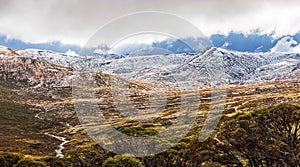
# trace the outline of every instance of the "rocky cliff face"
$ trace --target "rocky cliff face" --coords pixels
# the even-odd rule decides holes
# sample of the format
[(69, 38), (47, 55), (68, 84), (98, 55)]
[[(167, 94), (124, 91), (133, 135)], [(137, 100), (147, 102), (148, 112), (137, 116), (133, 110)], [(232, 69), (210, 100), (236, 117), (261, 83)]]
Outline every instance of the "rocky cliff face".
[(53, 87), (68, 86), (72, 75), (72, 68), (64, 67), (45, 62), (42, 61), (21, 56), (15, 52), (8, 48), (0, 46), (0, 76), (6, 80), (11, 79), (18, 81), (23, 81), (33, 86), (42, 86)]

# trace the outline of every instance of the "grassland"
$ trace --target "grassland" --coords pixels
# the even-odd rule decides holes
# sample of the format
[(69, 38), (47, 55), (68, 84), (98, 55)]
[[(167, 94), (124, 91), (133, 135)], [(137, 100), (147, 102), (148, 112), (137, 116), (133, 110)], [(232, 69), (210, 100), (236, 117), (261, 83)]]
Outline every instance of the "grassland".
[[(66, 164), (76, 164), (80, 166), (95, 164), (101, 165), (108, 157), (113, 157), (115, 154), (105, 150), (97, 144), (86, 134), (75, 113), (73, 103), (84, 99), (72, 99), (72, 96), (70, 87), (55, 88), (50, 89), (46, 88), (32, 89), (26, 85), (26, 81), (22, 82), (10, 81), (0, 79), (0, 152), (11, 152), (24, 154), (28, 158), (45, 162), (49, 165), (54, 162)], [(98, 74), (98, 87), (96, 90), (96, 96), (100, 99), (97, 104), (99, 112), (103, 113), (107, 121), (104, 125), (97, 125), (99, 129), (104, 126), (111, 126), (125, 134), (133, 136), (150, 136), (155, 135), (165, 130), (176, 121), (180, 108), (193, 108), (193, 106), (201, 106), (193, 112), (196, 113), (196, 123), (186, 137), (185, 137), (176, 145), (169, 150), (153, 157), (149, 157), (144, 159), (139, 159), (145, 164), (155, 164), (158, 160), (165, 166), (172, 166), (176, 165), (180, 166), (184, 164), (189, 165), (191, 156), (186, 155), (194, 151), (198, 158), (205, 157), (198, 161), (210, 163), (213, 167), (213, 159), (218, 151), (223, 154), (220, 150), (211, 150), (212, 148), (219, 147), (220, 142), (225, 142), (217, 138), (220, 129), (217, 129), (212, 137), (208, 140), (201, 144), (195, 144), (209, 108), (211, 101), (208, 97), (211, 95), (211, 90), (207, 89), (200, 90), (196, 96), (195, 92), (179, 92), (166, 87), (143, 83), (121, 80), (129, 85), (127, 96), (131, 104), (142, 112), (127, 118), (115, 107), (115, 103), (110, 85), (115, 80), (106, 75)], [(300, 83), (296, 80), (290, 79), (258, 84), (239, 86), (231, 86), (226, 89), (227, 95), (222, 121), (225, 121), (231, 118), (235, 118), (237, 114), (249, 113), (259, 109), (284, 103), (300, 105)], [(61, 142), (42, 133), (49, 132), (53, 134), (66, 137), (70, 142), (66, 144), (64, 152), (65, 158), (56, 160), (54, 151)], [(199, 95), (200, 100), (185, 104), (180, 103), (180, 97), (192, 98)], [(160, 92), (153, 93), (151, 89), (158, 87), (168, 90), (164, 94), (166, 98), (162, 98)], [(164, 109), (155, 109), (155, 107), (151, 106), (151, 102), (155, 102), (165, 104)], [(128, 99), (118, 99), (118, 104), (128, 105)], [(150, 112), (143, 112), (148, 109), (154, 109)], [(156, 98), (149, 101), (151, 96)], [(90, 120), (97, 119), (97, 116)], [(39, 118), (35, 117), (38, 113)], [(218, 124), (222, 127), (223, 123)], [(238, 160), (230, 160), (233, 162)], [(247, 163), (242, 159), (241, 161)]]

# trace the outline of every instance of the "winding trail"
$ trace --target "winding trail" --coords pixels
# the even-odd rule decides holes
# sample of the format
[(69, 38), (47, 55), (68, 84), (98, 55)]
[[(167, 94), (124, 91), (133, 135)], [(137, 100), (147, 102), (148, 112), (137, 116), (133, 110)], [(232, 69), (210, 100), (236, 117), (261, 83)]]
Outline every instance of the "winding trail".
[[(60, 140), (62, 143), (58, 145), (58, 149), (55, 149), (56, 155), (57, 157), (61, 158), (65, 157), (64, 156), (62, 152), (65, 147), (63, 146), (69, 142), (65, 137), (58, 136), (51, 134), (48, 132), (47, 132), (43, 134), (53, 138)], [(40, 112), (35, 115), (35, 118), (37, 118), (41, 120), (44, 119), (39, 115), (46, 113), (46, 111), (42, 112)]]
[(55, 150), (56, 154), (57, 157), (61, 158), (65, 157), (64, 156), (62, 152), (64, 148), (64, 145), (70, 141), (66, 140), (66, 138), (64, 137), (54, 135), (47, 132), (43, 134), (45, 134), (46, 135), (57, 139), (63, 142), (59, 145), (59, 149), (57, 149)]

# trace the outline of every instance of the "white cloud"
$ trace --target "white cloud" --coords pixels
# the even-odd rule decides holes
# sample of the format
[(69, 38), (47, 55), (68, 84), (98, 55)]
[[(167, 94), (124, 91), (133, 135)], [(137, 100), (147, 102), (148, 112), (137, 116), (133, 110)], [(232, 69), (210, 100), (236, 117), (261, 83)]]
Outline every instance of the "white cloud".
[(271, 52), (296, 52), (300, 53), (300, 44), (297, 44), (299, 43), (292, 38), (293, 37), (287, 36), (289, 37), (285, 37), (278, 41), (276, 45), (271, 49)]
[(68, 51), (64, 54), (71, 56), (79, 56), (75, 51), (68, 49)]
[[(300, 17), (299, 12), (300, 4), (300, 0), (209, 0), (192, 0), (188, 1), (178, 0), (155, 0), (151, 1), (131, 0), (88, 0), (84, 1), (78, 0), (67, 1), (55, 0), (48, 1), (34, 0), (10, 0), (8, 1), (0, 0), (0, 18), (0, 33), (5, 34), (12, 38), (17, 38), (29, 42), (41, 42), (60, 41), (71, 44), (79, 44), (83, 46), (90, 36), (98, 30), (103, 25), (121, 16), (140, 11), (160, 11), (175, 14), (189, 21), (195, 25), (207, 35), (218, 33), (226, 34), (232, 31), (248, 33), (255, 29), (260, 29), (262, 33), (270, 33), (275, 31), (275, 35), (279, 35), (294, 34), (300, 30)], [(122, 28), (120, 28), (112, 31), (122, 31)]]
[(95, 53), (101, 55), (108, 54), (108, 51), (103, 49), (95, 49), (93, 53)]

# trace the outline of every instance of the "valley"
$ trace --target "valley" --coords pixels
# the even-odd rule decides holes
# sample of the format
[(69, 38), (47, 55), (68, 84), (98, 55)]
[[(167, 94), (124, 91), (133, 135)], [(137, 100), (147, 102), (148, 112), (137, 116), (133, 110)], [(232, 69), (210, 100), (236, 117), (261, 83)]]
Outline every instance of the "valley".
[[(94, 97), (74, 98), (72, 87), (73, 73), (77, 66), (75, 61), (67, 64), (60, 58), (62, 62), (52, 61), (48, 54), (41, 52), (41, 56), (31, 57), (20, 51), (16, 52), (4, 47), (0, 51), (0, 121), (1, 128), (0, 135), (0, 163), (11, 163), (1, 157), (6, 157), (10, 154), (19, 155), (19, 160), (28, 159), (49, 166), (100, 166), (109, 158), (117, 155), (105, 149), (88, 135), (100, 129), (105, 130), (110, 126), (126, 135), (144, 137), (153, 136), (168, 130), (176, 121), (182, 108), (196, 120), (193, 126), (178, 142), (167, 150), (158, 154), (137, 159), (147, 166), (194, 166), (201, 164), (201, 166), (225, 166), (229, 164), (233, 166), (246, 166), (252, 163), (286, 164), (291, 161), (290, 165), (299, 164), (299, 159), (282, 159), (283, 155), (290, 158), (290, 152), (285, 150), (275, 155), (275, 159), (265, 156), (264, 149), (271, 149), (272, 144), (268, 145), (258, 136), (262, 143), (258, 149), (252, 145), (240, 151), (231, 138), (241, 138), (241, 134), (246, 135), (252, 134), (247, 127), (252, 127), (254, 120), (250, 120), (245, 129), (242, 123), (247, 123), (247, 115), (271, 107), (279, 106), (285, 111), (291, 111), (295, 113), (289, 116), (297, 122), (292, 125), (297, 137), (292, 139), (299, 143), (299, 121), (300, 89), (299, 65), (300, 59), (299, 54), (261, 54), (241, 53), (213, 48), (191, 58), (186, 55), (171, 55), (157, 59), (148, 65), (144, 63), (134, 66), (135, 63), (152, 61), (153, 57), (144, 57), (119, 59), (97, 66), (96, 70), (103, 69), (93, 75), (97, 85), (91, 91), (95, 93)], [(207, 118), (212, 100), (212, 89), (206, 85), (194, 91), (182, 91), (174, 83), (184, 82), (188, 79), (196, 84), (202, 81), (198, 78), (186, 78), (180, 70), (174, 71), (174, 69), (201, 69), (196, 74), (201, 73), (206, 78), (216, 72), (208, 71), (205, 65), (205, 60), (210, 60), (212, 54), (225, 59), (222, 67), (226, 76), (226, 87), (215, 91), (219, 92), (226, 91), (226, 98), (224, 103), (221, 121), (216, 129), (208, 139), (202, 142), (198, 141), (199, 133)], [(92, 112), (95, 108), (105, 117), (105, 122), (96, 122), (100, 117), (91, 112), (86, 115), (75, 112), (76, 103), (85, 104)], [(125, 141), (128, 147), (136, 147), (136, 143), (130, 141)], [(296, 156), (300, 157), (299, 144), (295, 143)], [(253, 155), (247, 148), (254, 147), (258, 155)], [(274, 142), (273, 134), (264, 134), (272, 136), (267, 141)], [(182, 129), (184, 125), (180, 124), (172, 128)], [(231, 122), (245, 121), (237, 125)], [(163, 77), (158, 77), (164, 72), (168, 73)], [(104, 61), (99, 59), (88, 63)], [(280, 134), (276, 140), (281, 141), (280, 135), (286, 134)], [(165, 86), (161, 81), (171, 84)], [(139, 151), (143, 152), (145, 148), (141, 147)], [(123, 97), (120, 92), (127, 92)], [(272, 154), (277, 151), (274, 147)], [(170, 144), (164, 140), (163, 144)], [(248, 159), (249, 154), (254, 157)], [(125, 63), (129, 66), (120, 66)], [(169, 78), (179, 79), (174, 81)], [(116, 88), (118, 84), (123, 86)], [(228, 132), (237, 132), (232, 134)]]

